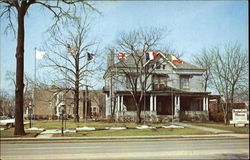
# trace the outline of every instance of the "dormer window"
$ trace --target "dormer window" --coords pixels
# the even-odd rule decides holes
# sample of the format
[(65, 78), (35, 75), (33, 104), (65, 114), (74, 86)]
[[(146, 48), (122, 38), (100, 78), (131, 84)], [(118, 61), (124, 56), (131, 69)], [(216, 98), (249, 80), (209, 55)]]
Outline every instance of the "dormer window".
[(190, 76), (188, 75), (182, 75), (184, 76), (180, 76), (180, 85), (181, 89), (189, 89), (189, 82)]

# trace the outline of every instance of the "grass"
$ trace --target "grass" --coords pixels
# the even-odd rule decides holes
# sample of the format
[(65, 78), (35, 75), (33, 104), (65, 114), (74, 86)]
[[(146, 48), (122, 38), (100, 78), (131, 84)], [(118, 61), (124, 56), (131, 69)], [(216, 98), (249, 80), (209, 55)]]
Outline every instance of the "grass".
[[(141, 130), (137, 129), (133, 129), (137, 126), (145, 124), (127, 123), (119, 123), (97, 122), (89, 122), (85, 123), (82, 121), (76, 124), (73, 120), (66, 121), (66, 129), (73, 129), (81, 127), (93, 127), (97, 129), (96, 131), (85, 131), (74, 133), (67, 133), (63, 136), (70, 137), (89, 137), (112, 136), (146, 136), (169, 135), (192, 135), (207, 134), (211, 134), (211, 132), (203, 131), (195, 129), (190, 128), (178, 129), (165, 129), (160, 127), (165, 125), (169, 125), (169, 123), (146, 123), (145, 125), (151, 125), (149, 126), (159, 127), (156, 129), (145, 129)], [(235, 127), (232, 125), (225, 125), (222, 123), (209, 122), (205, 123), (199, 122), (183, 122), (185, 123), (200, 126), (208, 127), (217, 129), (226, 130), (232, 131), (236, 133), (249, 133), (249, 125), (246, 127)], [(61, 129), (61, 121), (57, 120), (39, 120), (37, 121), (33, 121), (32, 126), (33, 127), (49, 129)], [(14, 137), (34, 137), (42, 131), (26, 131), (26, 135), (22, 136), (13, 136), (14, 128), (11, 128), (0, 132), (1, 138)], [(124, 130), (105, 130), (105, 127), (114, 127), (112, 126), (121, 127), (126, 127), (130, 129)], [(59, 137), (62, 135), (56, 134), (53, 136)], [(29, 127), (29, 125), (25, 125), (25, 129)]]
[[(93, 127), (97, 129), (103, 129), (106, 127), (122, 127), (135, 128), (136, 126), (143, 125), (145, 124), (127, 123), (117, 123), (99, 122), (90, 122), (84, 123), (86, 122), (81, 121), (78, 123), (73, 122), (75, 121), (69, 120), (66, 123), (66, 128), (69, 129), (73, 129), (81, 127)], [(42, 128), (51, 129), (60, 129), (62, 124), (62, 122), (58, 120), (42, 120), (38, 121), (34, 121), (32, 125), (32, 127)], [(157, 127), (160, 127), (164, 125), (167, 125), (167, 123), (148, 123), (144, 125), (147, 125), (149, 125)]]
[[(118, 130), (104, 130), (90, 131), (86, 131), (74, 133), (67, 133), (63, 135), (66, 137), (89, 137), (114, 136), (150, 136), (169, 135), (190, 135), (211, 134), (211, 132), (208, 132), (195, 129), (188, 128), (180, 129), (170, 129), (159, 128), (155, 129), (141, 129), (143, 130), (137, 129)], [(61, 134), (56, 134), (53, 136), (57, 137), (61, 137)]]
[[(153, 129), (145, 129), (141, 130), (137, 129), (133, 129), (137, 126), (142, 125), (147, 125), (157, 127), (161, 127), (165, 125), (169, 125), (169, 123), (147, 123), (143, 124), (129, 123), (119, 123), (97, 122), (89, 122), (85, 123), (84, 121), (80, 121), (79, 123), (75, 123), (74, 121), (70, 120), (66, 122), (66, 128), (69, 129), (73, 129), (86, 126), (89, 127), (93, 127), (97, 129), (96, 131), (85, 131), (74, 133), (68, 133), (64, 134), (64, 136), (69, 137), (90, 137), (111, 136), (145, 136), (166, 135), (181, 135), (190, 134), (188, 135), (195, 134), (212, 134), (209, 132), (188, 128), (180, 129), (165, 129), (161, 128)], [(33, 125), (32, 126), (34, 127), (50, 129), (60, 129), (61, 127), (61, 121), (57, 120), (43, 120), (39, 121), (34, 121)], [(106, 126), (107, 127), (126, 127), (130, 129), (124, 130), (104, 130)], [(53, 136), (58, 137), (62, 136), (60, 135), (62, 134), (56, 134)]]
[(1, 131), (3, 130), (0, 131), (0, 137), (3, 138), (8, 138), (23, 137), (34, 137), (38, 135), (41, 131), (25, 131), (26, 135), (22, 136), (14, 135), (14, 128), (10, 128), (6, 130)]
[(184, 122), (188, 124), (192, 124), (194, 125), (207, 127), (212, 128), (219, 129), (223, 130), (232, 131), (236, 133), (249, 133), (249, 125), (247, 125), (244, 127), (234, 127), (234, 125), (225, 125), (224, 123), (214, 122), (208, 122), (204, 123), (200, 122)]

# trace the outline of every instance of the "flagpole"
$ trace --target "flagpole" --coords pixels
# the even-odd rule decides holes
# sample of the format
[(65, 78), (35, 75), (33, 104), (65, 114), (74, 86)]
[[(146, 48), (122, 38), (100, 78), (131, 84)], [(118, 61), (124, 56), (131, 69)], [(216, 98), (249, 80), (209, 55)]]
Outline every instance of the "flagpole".
[(36, 81), (36, 49), (35, 47), (35, 50), (34, 63), (35, 61), (34, 66), (34, 83), (33, 96), (33, 106), (34, 104), (33, 109), (33, 121), (35, 118), (35, 114), (34, 116), (35, 110), (35, 106), (36, 108), (35, 101), (35, 95)]
[(146, 102), (146, 66), (145, 64), (144, 71), (144, 123), (145, 125), (146, 117), (146, 112), (145, 108)]
[[(86, 74), (86, 79), (85, 94), (85, 126), (87, 122), (87, 114), (88, 100), (87, 96), (88, 92), (87, 90), (88, 90), (87, 80), (87, 76)], [(88, 73), (88, 57), (87, 55), (86, 57), (86, 70)], [(86, 56), (87, 54), (87, 53), (86, 51)]]
[[(117, 71), (118, 67), (117, 69), (118, 64), (118, 62), (116, 66), (116, 70), (115, 83), (115, 90), (117, 97), (114, 97), (118, 99), (116, 100), (117, 108), (117, 119), (118, 121), (120, 114), (119, 116), (119, 111), (120, 107), (119, 109), (120, 105), (117, 103), (120, 103), (120, 101), (119, 99), (118, 101), (119, 97), (117, 93), (117, 88), (118, 88), (117, 84), (118, 86), (117, 81), (118, 80), (117, 78), (118, 76), (117, 75)], [(116, 52), (116, 50), (113, 51)], [(115, 52), (114, 54), (116, 54)], [(115, 122), (116, 122), (116, 121), (115, 120)]]

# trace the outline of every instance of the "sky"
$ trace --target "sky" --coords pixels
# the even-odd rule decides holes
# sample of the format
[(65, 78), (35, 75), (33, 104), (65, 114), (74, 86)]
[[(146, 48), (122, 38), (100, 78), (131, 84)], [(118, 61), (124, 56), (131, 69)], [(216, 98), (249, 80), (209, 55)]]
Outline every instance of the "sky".
[[(142, 27), (160, 27), (167, 28), (168, 34), (164, 39), (163, 44), (169, 45), (174, 49), (184, 54), (182, 59), (191, 63), (192, 56), (201, 53), (202, 48), (210, 48), (216, 46), (220, 46), (230, 42), (238, 42), (243, 48), (248, 50), (248, 1), (225, 1), (221, 0), (217, 1), (208, 1), (93, 1), (95, 8), (101, 12), (101, 15), (96, 15), (92, 21), (91, 31), (95, 38), (100, 41), (100, 47), (103, 48), (108, 45), (112, 44), (117, 37), (121, 32), (125, 32)], [(47, 40), (46, 31), (53, 22), (51, 13), (35, 4), (29, 8), (29, 13), (25, 18), (25, 72), (30, 76), (34, 76), (34, 68), (35, 48), (43, 48), (43, 43)], [(4, 33), (4, 27), (7, 23), (6, 19), (0, 19), (0, 71), (1, 89), (14, 93), (14, 88), (10, 81), (6, 80), (6, 72), (11, 71), (15, 72), (16, 66), (15, 52), (16, 48), (16, 40), (12, 33)], [(37, 71), (38, 77), (46, 78), (46, 74), (38, 66)], [(43, 60), (39, 60), (37, 63), (42, 63)], [(104, 83), (100, 83), (100, 87)]]

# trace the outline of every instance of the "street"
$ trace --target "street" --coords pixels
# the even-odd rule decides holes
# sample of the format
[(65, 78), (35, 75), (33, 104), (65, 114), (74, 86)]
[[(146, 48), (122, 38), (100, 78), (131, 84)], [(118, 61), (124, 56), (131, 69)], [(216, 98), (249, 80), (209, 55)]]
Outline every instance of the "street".
[(115, 141), (95, 142), (96, 141), (88, 142), (84, 141), (74, 142), (66, 142), (60, 143), (60, 142), (26, 143), (26, 142), (10, 144), (5, 142), (1, 144), (1, 160), (10, 159), (247, 159), (249, 156), (249, 139), (232, 139), (228, 138), (226, 139), (217, 139), (181, 140), (183, 139), (169, 140), (164, 139), (140, 141), (138, 140), (119, 142)]

